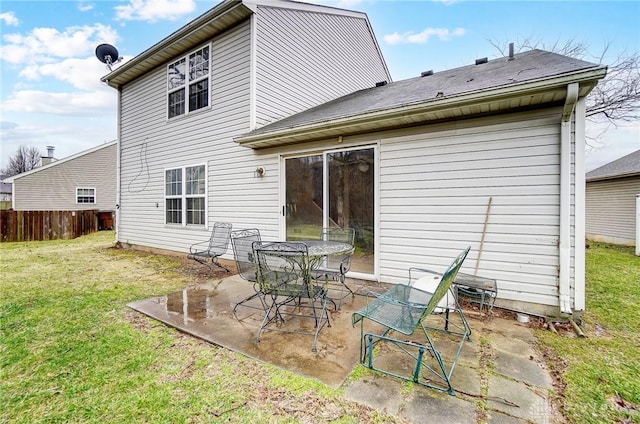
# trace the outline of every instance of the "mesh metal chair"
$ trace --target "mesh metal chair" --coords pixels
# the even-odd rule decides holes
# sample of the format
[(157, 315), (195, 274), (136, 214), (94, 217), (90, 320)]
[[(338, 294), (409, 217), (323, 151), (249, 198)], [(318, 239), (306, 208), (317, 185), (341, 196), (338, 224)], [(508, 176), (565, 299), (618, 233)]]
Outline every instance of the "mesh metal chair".
[(239, 276), (245, 280), (254, 283), (255, 293), (243, 299), (234, 306), (233, 312), (236, 313), (236, 309), (241, 305), (254, 308), (255, 306), (245, 304), (255, 298), (259, 298), (262, 305), (261, 309), (266, 309), (263, 298), (257, 286), (256, 266), (253, 249), (253, 242), (261, 240), (260, 230), (253, 228), (234, 231), (231, 232), (231, 239), (237, 271)]
[(209, 268), (209, 272), (213, 272), (215, 265), (229, 272), (228, 269), (218, 262), (218, 258), (226, 253), (230, 239), (230, 235), (232, 228), (232, 224), (224, 222), (216, 222), (213, 227), (209, 240), (202, 242), (191, 244), (189, 251), (188, 258), (193, 260), (200, 264), (205, 265)]
[[(432, 294), (409, 285), (398, 284), (383, 294), (377, 296), (365, 306), (352, 314), (352, 324), (361, 323), (361, 363), (372, 369), (429, 387), (445, 391), (452, 395), (456, 395), (451, 383), (451, 377), (464, 344), (470, 339), (471, 331), (463, 312), (457, 303), (453, 310), (445, 305), (445, 312), (437, 315), (444, 323), (443, 328), (427, 325), (427, 318), (431, 317), (440, 301), (450, 289), (463, 262), (469, 252), (469, 247), (457, 256), (444, 273), (429, 272), (442, 278)], [(381, 325), (384, 331), (380, 334), (364, 333), (364, 320), (370, 320)], [(451, 342), (443, 337), (435, 338), (436, 331), (456, 341), (457, 347), (445, 351), (437, 348), (436, 344)], [(379, 358), (391, 351), (399, 352), (401, 356), (385, 360)], [(378, 343), (394, 349), (374, 349)], [(406, 376), (406, 370), (412, 368), (411, 374)], [(394, 337), (393, 333), (400, 333), (398, 337)], [(458, 318), (454, 320), (453, 314), (457, 314)], [(416, 329), (422, 330), (414, 335)]]
[[(290, 242), (254, 242), (253, 246), (257, 267), (257, 280), (259, 292), (263, 295), (266, 306), (264, 317), (256, 336), (258, 343), (264, 330), (280, 331), (290, 333), (313, 335), (312, 351), (316, 353), (318, 334), (325, 325), (330, 326), (329, 318), (326, 306), (326, 288), (322, 285), (315, 284), (311, 281), (310, 276), (308, 249), (304, 243)], [(306, 320), (296, 324), (289, 322), (294, 320)]]
[[(337, 297), (330, 295), (329, 296), (334, 302), (337, 301), (336, 308), (339, 309), (343, 299), (350, 295), (354, 298), (354, 292), (345, 282), (345, 277), (351, 266), (352, 251), (346, 255), (328, 256), (324, 257), (319, 266), (312, 271), (312, 277), (317, 280), (324, 279), (326, 282), (333, 281), (338, 283), (338, 290), (340, 294)], [(351, 228), (322, 228), (320, 236), (321, 240), (345, 243), (352, 245), (354, 244), (355, 230)]]

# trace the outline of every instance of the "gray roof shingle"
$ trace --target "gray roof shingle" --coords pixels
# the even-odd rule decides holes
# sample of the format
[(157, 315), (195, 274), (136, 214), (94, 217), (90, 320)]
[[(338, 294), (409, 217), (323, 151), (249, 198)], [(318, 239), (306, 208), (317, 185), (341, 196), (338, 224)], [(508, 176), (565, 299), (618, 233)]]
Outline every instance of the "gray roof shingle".
[(606, 164), (587, 173), (586, 176), (586, 181), (590, 181), (626, 177), (636, 175), (640, 175), (640, 149), (627, 155)]
[(600, 66), (596, 64), (541, 50), (532, 50), (515, 55), (514, 61), (503, 58), (491, 60), (483, 64), (466, 66), (440, 72), (427, 76), (398, 81), (383, 86), (358, 91), (259, 128), (244, 135), (249, 136), (329, 121), (340, 118), (358, 115), (438, 100), (442, 97), (448, 97), (537, 80)]

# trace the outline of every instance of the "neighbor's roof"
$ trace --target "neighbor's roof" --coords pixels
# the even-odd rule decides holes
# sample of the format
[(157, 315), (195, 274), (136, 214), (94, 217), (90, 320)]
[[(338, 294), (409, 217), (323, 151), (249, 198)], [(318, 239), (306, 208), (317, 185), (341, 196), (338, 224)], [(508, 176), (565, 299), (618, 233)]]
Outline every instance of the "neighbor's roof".
[(9, 183), (13, 183), (15, 179), (18, 179), (31, 174), (45, 170), (50, 168), (55, 167), (74, 159), (94, 152), (117, 144), (117, 140), (112, 140), (114, 141), (107, 142), (86, 150), (67, 157), (45, 165), (38, 167), (26, 172), (9, 177), (2, 181)]
[(546, 103), (563, 103), (566, 96), (568, 84), (574, 82), (580, 83), (579, 96), (584, 97), (606, 74), (606, 67), (542, 50), (533, 50), (517, 54), (510, 60), (506, 57), (480, 64), (461, 67), (358, 91), (265, 126), (236, 138), (239, 144), (257, 148), (334, 136), (382, 130), (400, 126), (415, 125), (421, 122), (449, 119), (480, 113), (494, 113), (504, 110)]
[(586, 182), (619, 178), (640, 175), (640, 149), (627, 155), (606, 164), (587, 173), (586, 178)]

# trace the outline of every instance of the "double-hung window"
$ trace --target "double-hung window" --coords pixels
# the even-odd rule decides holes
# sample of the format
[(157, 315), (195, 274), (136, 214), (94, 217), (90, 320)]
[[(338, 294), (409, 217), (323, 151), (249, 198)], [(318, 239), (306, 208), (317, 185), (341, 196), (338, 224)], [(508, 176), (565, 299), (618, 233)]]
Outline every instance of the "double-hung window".
[(77, 187), (76, 190), (76, 204), (96, 204), (96, 188)]
[(171, 118), (189, 113), (209, 106), (210, 79), (209, 77), (210, 63), (210, 46), (205, 46), (198, 50), (192, 52), (172, 63), (167, 66), (167, 88), (168, 118)]
[(165, 170), (165, 222), (169, 224), (192, 225), (206, 225), (206, 165), (198, 165), (169, 169)]

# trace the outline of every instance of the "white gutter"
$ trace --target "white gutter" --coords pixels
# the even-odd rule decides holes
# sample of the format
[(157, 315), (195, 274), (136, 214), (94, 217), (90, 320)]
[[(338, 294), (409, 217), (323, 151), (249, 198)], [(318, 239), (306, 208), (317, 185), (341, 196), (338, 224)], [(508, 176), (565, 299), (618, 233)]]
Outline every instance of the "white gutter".
[(578, 100), (576, 104), (575, 115), (575, 170), (574, 174), (575, 182), (574, 207), (575, 221), (574, 238), (575, 236), (574, 257), (574, 309), (582, 312), (585, 308), (585, 242), (586, 238), (585, 233), (586, 221), (586, 184), (585, 161), (585, 126), (586, 102), (584, 97)]
[(579, 83), (571, 83), (567, 85), (567, 94), (561, 120), (560, 137), (561, 150), (560, 163), (560, 212), (559, 257), (559, 292), (560, 308), (562, 313), (572, 314), (570, 286), (571, 246), (571, 176), (572, 154), (572, 133), (571, 118), (573, 114), (579, 91)]

